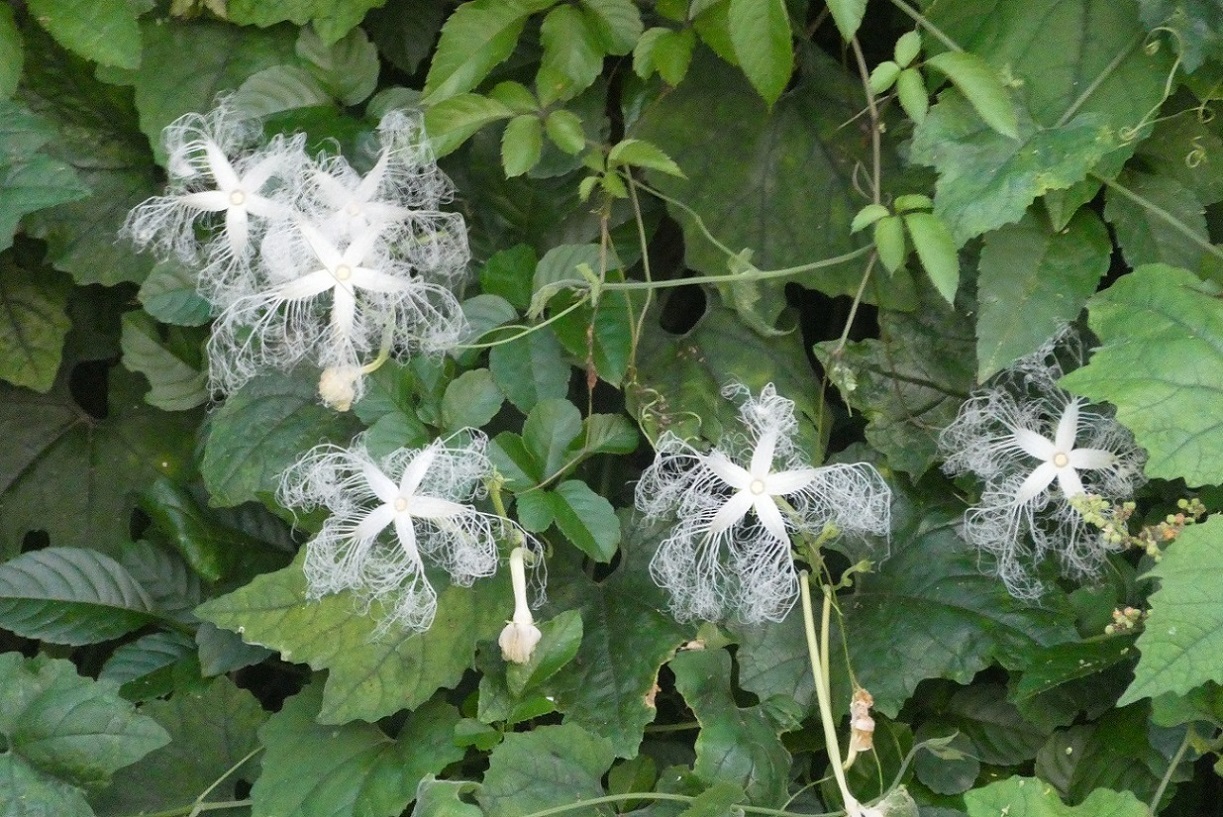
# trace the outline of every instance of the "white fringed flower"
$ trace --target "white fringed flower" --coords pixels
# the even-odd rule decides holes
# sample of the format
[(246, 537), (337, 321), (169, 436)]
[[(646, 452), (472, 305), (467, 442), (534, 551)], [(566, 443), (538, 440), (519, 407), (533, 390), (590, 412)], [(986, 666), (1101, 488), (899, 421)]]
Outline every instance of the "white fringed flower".
[(353, 591), (366, 609), (375, 608), (381, 633), (396, 625), (416, 632), (429, 628), (436, 611), (436, 593), (425, 574), (426, 563), (445, 569), (455, 584), (468, 586), (477, 578), (493, 575), (497, 566), (497, 541), (507, 535), (511, 522), (476, 509), (470, 503), (483, 495), (485, 483), (494, 472), (486, 453), (487, 439), (478, 432), (466, 431), (416, 450), (399, 449), (378, 461), (371, 456), (360, 437), (348, 448), (325, 444), (312, 449), (284, 473), (277, 498), (285, 507), (309, 511), (323, 506), (332, 512), (317, 535), (308, 543), (305, 570), (310, 599), (345, 590)]
[(649, 518), (675, 517), (675, 527), (659, 548), (651, 564), (652, 576), (672, 594), (672, 609), (679, 619), (719, 620), (733, 614), (748, 622), (782, 619), (791, 608), (798, 594), (797, 573), (790, 555), (792, 533), (819, 535), (832, 525), (838, 533), (857, 535), (886, 535), (890, 524), (890, 490), (874, 468), (867, 464), (840, 464), (813, 468), (795, 447), (794, 434), (797, 428), (793, 402), (777, 395), (771, 383), (755, 398), (742, 387), (730, 387), (724, 393), (729, 398), (745, 398), (739, 412), (748, 435), (725, 433), (719, 446), (704, 454), (670, 433), (659, 440), (655, 462), (644, 473), (636, 491), (636, 506)]
[(996, 560), (998, 573), (1014, 596), (1034, 599), (1044, 588), (1033, 574), (1034, 563), (1054, 553), (1064, 574), (1079, 579), (1094, 577), (1112, 546), (1091, 527), (1070, 500), (1091, 495), (1115, 502), (1127, 499), (1144, 480), (1142, 469), (1145, 455), (1128, 430), (1102, 410), (1090, 406), (1055, 386), (1063, 371), (1055, 356), (1055, 348), (1065, 340), (1060, 336), (1001, 375), (993, 387), (974, 394), (961, 408), (956, 420), (940, 435), (940, 447), (946, 456), (944, 470), (953, 475), (972, 473), (984, 482), (980, 502), (965, 514), (964, 537)]
[[(130, 212), (122, 231), (139, 247), (151, 246), (162, 255), (176, 255), (183, 261), (206, 262), (214, 271), (203, 278), (206, 297), (224, 297), (233, 277), (246, 274), (251, 249), (257, 242), (262, 226), (293, 215), (288, 188), (295, 184), (308, 160), (304, 151), (305, 135), (287, 139), (278, 136), (259, 149), (254, 144), (261, 134), (256, 124), (238, 117), (223, 102), (207, 115), (188, 113), (166, 127), (163, 134), (171, 183), (166, 195), (149, 199)], [(213, 241), (202, 245), (196, 235), (197, 223), (215, 213), (218, 231)]]

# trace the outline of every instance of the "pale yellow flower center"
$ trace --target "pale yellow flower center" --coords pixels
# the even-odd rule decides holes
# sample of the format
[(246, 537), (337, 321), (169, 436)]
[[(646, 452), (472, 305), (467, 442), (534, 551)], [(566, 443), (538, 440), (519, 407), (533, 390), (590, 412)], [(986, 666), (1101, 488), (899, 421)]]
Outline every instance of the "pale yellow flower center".
[(409, 502), (407, 498), (401, 496), (397, 498), (393, 504), (395, 511), (401, 513), (407, 510)]
[(229, 198), (231, 205), (236, 206), (240, 206), (244, 204), (246, 197), (245, 193), (240, 190), (231, 191)]
[(1059, 451), (1053, 456), (1052, 461), (1056, 468), (1065, 468), (1069, 463), (1069, 458), (1068, 454)]
[(346, 281), (351, 277), (352, 271), (348, 265), (342, 264), (335, 269), (335, 277), (341, 281)]
[(760, 479), (754, 479), (749, 486), (749, 491), (754, 495), (762, 495), (765, 491), (766, 487), (764, 481)]

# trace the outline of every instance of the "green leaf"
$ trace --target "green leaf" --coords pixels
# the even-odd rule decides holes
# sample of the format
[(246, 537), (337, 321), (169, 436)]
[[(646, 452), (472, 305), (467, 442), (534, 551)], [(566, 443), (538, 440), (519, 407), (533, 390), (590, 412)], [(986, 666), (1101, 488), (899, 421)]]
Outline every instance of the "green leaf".
[(427, 104), (432, 105), (476, 87), (499, 64), (512, 54), (527, 18), (534, 9), (520, 0), (473, 0), (459, 6), (447, 19), (431, 63), (424, 87)]
[(730, 688), (731, 656), (723, 649), (682, 651), (668, 664), (675, 675), (676, 686), (700, 723), (700, 732), (696, 740), (694, 772), (709, 784), (724, 782), (740, 787), (753, 805), (780, 807), (786, 802), (791, 757), (779, 739), (780, 725), (770, 717), (764, 705), (741, 708), (737, 706)]
[(54, 137), (55, 132), (47, 122), (16, 103), (0, 100), (0, 251), (10, 246), (19, 221), (27, 214), (62, 203), (82, 198), (89, 193), (71, 167), (41, 152), (41, 147)]
[[(861, 85), (838, 64), (816, 53), (796, 87), (769, 111), (739, 72), (710, 55), (695, 56), (692, 71), (702, 82), (685, 82), (646, 109), (633, 135), (663, 147), (689, 177), (685, 180), (656, 172), (646, 173), (651, 185), (691, 208), (723, 245), (735, 251), (751, 249), (751, 263), (760, 269), (782, 269), (848, 253), (868, 243), (850, 232), (853, 217), (863, 205), (853, 180), (855, 166), (871, 166), (869, 142), (842, 125), (861, 112)], [(849, 262), (757, 284), (759, 299), (753, 310), (765, 324), (775, 325), (787, 305), (785, 288), (793, 283), (834, 295), (855, 295), (863, 275), (860, 262)], [(687, 267), (708, 275), (727, 275), (727, 256), (711, 244), (685, 209), (669, 204), (669, 213), (684, 228), (684, 260)], [(913, 292), (909, 274), (898, 274), (884, 287), (868, 287), (863, 297), (871, 303), (912, 306)], [(881, 160), (884, 178), (898, 168), (889, 141), (884, 142)], [(798, 229), (799, 224), (821, 224), (821, 229)]]
[(52, 547), (23, 554), (0, 565), (0, 625), (23, 636), (60, 644), (79, 645), (95, 643), (119, 637), (160, 619), (147, 593), (117, 561), (101, 553), (85, 549)]
[(459, 800), (460, 796), (479, 790), (480, 784), (469, 781), (453, 780), (438, 780), (432, 775), (426, 775), (419, 786), (416, 796), (416, 804), (412, 813), (413, 817), (483, 817), (484, 813), (478, 806)]
[(583, 431), (582, 420), (579, 410), (571, 403), (563, 399), (548, 399), (540, 402), (532, 409), (523, 427), (523, 441), (546, 479), (558, 473), (569, 460), (568, 449)]
[(742, 802), (746, 795), (740, 786), (730, 782), (721, 781), (715, 783), (699, 795), (695, 797), (689, 806), (680, 813), (680, 817), (721, 817), (728, 814), (735, 814), (737, 810), (732, 807)]
[(522, 114), (511, 119), (504, 130), (502, 141), (502, 164), (507, 177), (519, 176), (531, 170), (540, 160), (542, 148), (542, 122), (536, 114)]
[(1159, 588), (1150, 598), (1150, 615), (1136, 644), (1140, 654), (1133, 682), (1118, 703), (1122, 706), (1146, 697), (1156, 697), (1165, 693), (1183, 695), (1203, 683), (1223, 681), (1223, 588), (1202, 578), (1223, 567), (1223, 556), (1219, 544), (1223, 531), (1223, 518), (1215, 515), (1202, 524), (1188, 527), (1143, 578), (1159, 579)]
[(581, 0), (588, 19), (593, 25), (603, 51), (612, 55), (620, 56), (630, 53), (642, 35), (644, 28), (640, 11), (633, 0)]
[(1088, 365), (1064, 377), (1061, 383), (1072, 392), (1117, 406), (1117, 419), (1132, 431), (1148, 453), (1145, 471), (1151, 478), (1184, 479), (1191, 485), (1223, 483), (1223, 429), (1214, 419), (1223, 393), (1223, 308), (1214, 289), (1187, 271), (1157, 264), (1142, 266), (1089, 301), (1089, 325), (1102, 342)]
[(1097, 640), (1055, 645), (1033, 653), (1013, 691), (1013, 699), (1021, 702), (1033, 698), (1071, 681), (1095, 675), (1113, 666), (1132, 660), (1136, 655), (1133, 636), (1109, 636)]
[(301, 31), (295, 48), (297, 55), (307, 62), (309, 70), (323, 85), (330, 96), (347, 106), (357, 105), (367, 99), (376, 89), (380, 68), (377, 49), (363, 30), (356, 28), (334, 43), (325, 43), (313, 28), (306, 28)]
[(288, 0), (271, 4), (255, 0), (228, 0), (225, 15), (229, 20), (240, 25), (267, 27), (283, 22), (291, 22), (300, 27), (311, 22), (326, 46), (336, 42), (361, 22), (368, 10), (383, 4), (383, 0)]
[(0, 8), (0, 100), (9, 99), (17, 89), (21, 77), (24, 59), (23, 46), (21, 33), (16, 24), (12, 7), (6, 5)]
[(211, 319), (211, 305), (198, 293), (195, 270), (174, 258), (156, 263), (142, 284), (139, 293), (139, 299), (144, 308), (151, 316), (164, 323), (182, 326), (202, 326)]
[(645, 726), (656, 718), (653, 693), (661, 666), (673, 655), (676, 648), (692, 637), (688, 629), (680, 626), (664, 611), (669, 601), (649, 576), (648, 560), (667, 529), (637, 524), (625, 526), (627, 538), (618, 564), (611, 576), (599, 583), (592, 582), (575, 561), (550, 565), (550, 596), (559, 609), (580, 611), (583, 622), (582, 641), (576, 657), (559, 670), (547, 684), (559, 710), (565, 713), (565, 723), (578, 725), (611, 741), (615, 755), (630, 758), (638, 753)]
[(119, 562), (147, 594), (152, 603), (153, 609), (166, 618), (183, 624), (194, 625), (196, 620), (190, 611), (200, 602), (202, 592), (199, 578), (180, 556), (143, 540), (123, 544), (119, 554)]
[(1046, 220), (1031, 210), (1018, 223), (987, 233), (981, 253), (978, 272), (977, 379), (981, 383), (1019, 358), (1036, 351), (1059, 327), (1076, 319), (1110, 265), (1112, 246), (1107, 230), (1095, 214), (1082, 209), (1063, 230), (1051, 230)]
[(444, 429), (453, 431), (464, 428), (480, 428), (490, 422), (500, 409), (505, 399), (488, 369), (479, 369), (465, 372), (448, 385), (442, 403), (442, 419)]
[(114, 554), (130, 535), (131, 494), (163, 475), (174, 476), (186, 469), (194, 443), (193, 432), (200, 418), (194, 413), (167, 414), (145, 405), (140, 396), (144, 388), (137, 378), (117, 367), (109, 370), (108, 413), (102, 420), (89, 416), (73, 398), (67, 382), (72, 366), (64, 366), (57, 384), (44, 396), (0, 384), (0, 435), (8, 443), (0, 449), (0, 548), (0, 554), (15, 555), (28, 531), (45, 530), (52, 545), (90, 548)]
[(471, 663), (477, 641), (496, 639), (512, 607), (508, 579), (484, 580), (475, 589), (452, 586), (438, 587), (438, 606), (434, 624), (429, 631), (400, 638), (374, 638), (377, 621), (360, 611), (359, 601), (347, 592), (326, 596), (316, 602), (308, 601), (300, 557), (288, 568), (260, 576), (240, 590), (207, 602), (196, 610), (201, 619), (240, 633), (246, 641), (279, 651), (285, 660), (305, 663), (317, 670), (328, 669), (320, 723), (343, 723), (355, 719), (373, 721), (403, 709), (414, 709), (429, 699), (438, 688), (455, 686)]
[(857, 232), (891, 215), (891, 211), (882, 205), (878, 204), (869, 204), (865, 206), (855, 215), (850, 228), (851, 232)]
[(620, 540), (620, 524), (614, 508), (608, 500), (597, 494), (580, 480), (568, 480), (558, 485), (549, 495), (556, 526), (566, 538), (588, 556), (598, 562), (607, 563), (613, 558)]
[(1150, 813), (1145, 804), (1140, 802), (1129, 792), (1118, 792), (1103, 788), (1095, 790), (1077, 807), (1068, 807), (1059, 800), (1051, 786), (1036, 778), (1012, 777), (965, 793), (964, 802), (968, 817), (996, 817), (1000, 814), (1006, 814), (1010, 817), (1145, 817)]
[(673, 176), (685, 178), (683, 171), (662, 149), (650, 142), (638, 139), (624, 139), (612, 147), (608, 154), (608, 163), (628, 165), (653, 170)]
[(218, 677), (202, 690), (179, 690), (168, 700), (150, 701), (142, 706), (141, 713), (150, 717), (169, 733), (171, 742), (118, 772), (109, 788), (92, 798), (95, 810), (103, 817), (174, 810), (188, 811), (195, 803), (195, 799), (219, 779), (221, 784), (204, 795), (203, 803), (238, 799), (238, 787), (257, 776), (257, 761), (248, 757), (259, 745), (256, 732), (268, 717), (251, 693), (234, 685), (228, 678)]
[(9, 253), (0, 256), (0, 379), (44, 393), (52, 388), (61, 362), (64, 341), (71, 326), (66, 310), (69, 286), (65, 277), (48, 270), (30, 270), (20, 267)]
[[(184, 113), (210, 111), (219, 92), (235, 90), (250, 77), (263, 70), (278, 65), (295, 63), (295, 31), (284, 27), (262, 30), (219, 23), (164, 20), (142, 23), (141, 29), (145, 47), (141, 67), (136, 71), (102, 70), (98, 77), (106, 82), (133, 86), (142, 132), (146, 135), (158, 161), (164, 163), (166, 159), (161, 140), (162, 129)], [(229, 3), (230, 19), (236, 22), (243, 18), (243, 7), (236, 3)], [(265, 7), (273, 14), (284, 6), (241, 0), (250, 7)], [(355, 9), (359, 4), (347, 4)]]
[(657, 26), (645, 32), (637, 43), (633, 53), (633, 67), (636, 74), (643, 79), (647, 79), (656, 71), (670, 86), (678, 86), (688, 72), (696, 42), (696, 37), (693, 28), (684, 28), (677, 31)]
[[(1104, 216), (1113, 226), (1126, 262), (1132, 267), (1153, 263), (1164, 263), (1194, 271), (1200, 270), (1205, 246), (1210, 244), (1204, 207), (1193, 191), (1183, 186), (1179, 181), (1165, 176), (1126, 170), (1117, 179), (1118, 183), (1159, 210), (1163, 215), (1112, 188), (1108, 189)], [(1179, 222), (1180, 230), (1168, 222), (1169, 217)]]
[(924, 78), (917, 68), (906, 68), (899, 72), (895, 85), (897, 97), (904, 111), (916, 126), (924, 123), (929, 109), (929, 93), (926, 87)]
[[(41, 778), (43, 785), (50, 785), (48, 778), (58, 778), (58, 783), (81, 787), (104, 786), (115, 772), (167, 743), (169, 736), (153, 719), (136, 712), (132, 705), (118, 697), (113, 684), (80, 677), (70, 661), (49, 659), (44, 656), (26, 659), (16, 652), (0, 653), (0, 735), (4, 736), (11, 770), (20, 770), (23, 776)], [(15, 775), (0, 777), (0, 803), (24, 796), (21, 788), (5, 791)]]
[(843, 39), (848, 41), (853, 38), (860, 26), (866, 9), (866, 0), (830, 0), (828, 8)]
[(425, 113), (425, 126), (435, 153), (439, 157), (447, 155), (457, 149), (473, 134), (488, 124), (508, 118), (512, 115), (511, 110), (498, 100), (473, 93), (463, 93), (451, 97), (430, 106)]
[(1118, 144), (1116, 135), (1099, 115), (1082, 112), (1061, 126), (1040, 127), (1023, 108), (1019, 109), (1018, 138), (1005, 137), (980, 120), (965, 97), (957, 91), (946, 91), (914, 134), (912, 161), (936, 167), (940, 175), (936, 186), (935, 213), (947, 223), (957, 244), (1000, 226), (1018, 221), (1035, 198), (1053, 190), (1065, 189), (1085, 178), (1096, 163)]
[(332, 100), (319, 81), (307, 69), (294, 65), (276, 65), (257, 72), (246, 79), (233, 95), (232, 102), (237, 114), (244, 117), (261, 118), (297, 109), (326, 105)]
[(151, 405), (167, 411), (182, 411), (204, 404), (210, 398), (207, 386), (208, 374), (198, 365), (187, 361), (164, 343), (162, 331), (149, 315), (141, 311), (135, 310), (123, 314), (121, 344), (125, 367), (146, 377), (151, 387), (144, 399)]
[(131, 69), (137, 68), (141, 62), (141, 42), (140, 29), (137, 22), (138, 5), (127, 2), (110, 2), (98, 3), (91, 0), (31, 0), (28, 5), (29, 12), (63, 47), (87, 59), (103, 65)]
[[(523, 492), (538, 485), (543, 479), (544, 475), (540, 472), (538, 463), (527, 449), (520, 436), (511, 432), (502, 432), (493, 439), (489, 449), (489, 454), (500, 476), (506, 479), (507, 487), (513, 492)], [(545, 512), (542, 508), (535, 508), (536, 518), (541, 519)]]
[(314, 378), (299, 369), (295, 377), (273, 371), (249, 382), (229, 398), (211, 417), (211, 427), (200, 470), (215, 505), (224, 506), (236, 505), (275, 491), (282, 472), (308, 448), (324, 440), (345, 441), (355, 432), (354, 421), (349, 415), (331, 411), (319, 403)]
[[(609, 741), (588, 732), (577, 725), (567, 724), (541, 726), (528, 733), (510, 733), (491, 753), (483, 784), (476, 796), (488, 817), (512, 817), (601, 796), (604, 792), (600, 779), (612, 762), (614, 755)], [(609, 805), (588, 806), (584, 813), (608, 817), (613, 813)]]
[(295, 696), (259, 730), (259, 739), (267, 750), (262, 759), (262, 772), (251, 791), (252, 817), (360, 817), (367, 815), (399, 815), (416, 795), (417, 786), (426, 774), (436, 774), (449, 764), (462, 759), (464, 751), (454, 744), (453, 735), (460, 716), (454, 707), (437, 699), (416, 708), (399, 731), (399, 738), (393, 740), (374, 724), (356, 722), (335, 726), (316, 723), (323, 697), (322, 684), (314, 683)]
[(158, 698), (176, 691), (176, 681), (179, 675), (193, 676), (192, 680), (199, 681), (199, 668), (194, 639), (189, 635), (174, 631), (157, 631), (117, 647), (97, 677), (120, 685), (120, 694), (126, 699), (135, 702), (143, 702)]
[(970, 686), (957, 689), (950, 699), (924, 727), (933, 726), (933, 732), (949, 735), (957, 733), (970, 742), (970, 752), (980, 763), (998, 766), (1015, 766), (1034, 758), (1052, 730), (1043, 728), (1024, 719), (1014, 705), (1006, 700), (1007, 688), (1000, 684), (977, 683)]
[(581, 153), (586, 148), (586, 136), (580, 117), (569, 110), (559, 109), (551, 112), (545, 120), (545, 129), (550, 141), (567, 154), (574, 155)]
[(489, 258), (480, 272), (480, 285), (484, 294), (500, 295), (518, 310), (525, 310), (529, 305), (533, 291), (533, 278), (538, 263), (538, 259), (533, 249), (526, 244), (519, 244), (508, 249), (500, 250)]
[(978, 55), (967, 52), (945, 52), (932, 57), (925, 63), (930, 67), (945, 74), (967, 99), (983, 121), (1000, 134), (1015, 139), (1019, 138), (1018, 122), (1013, 101), (994, 70)]
[(889, 215), (874, 222), (873, 239), (881, 263), (889, 273), (894, 273), (903, 265), (908, 253), (904, 230), (904, 225), (900, 217)]
[(929, 213), (913, 212), (903, 216), (905, 226), (920, 260), (936, 289), (950, 305), (954, 305), (955, 296), (959, 283), (959, 261), (954, 240), (941, 219)]
[(0, 806), (15, 817), (41, 817), (52, 814), (58, 817), (95, 817), (81, 790), (41, 773), (24, 762), (16, 755), (7, 752), (0, 756), (0, 790)]
[(543, 49), (536, 84), (540, 103), (546, 106), (557, 102), (571, 99), (593, 84), (601, 72), (605, 53), (601, 45), (599, 33), (585, 14), (575, 6), (558, 5), (547, 14), (540, 27), (540, 38)]
[(786, 87), (794, 68), (792, 34), (788, 11), (784, 0), (730, 0), (728, 21), (731, 41), (738, 61), (749, 81), (770, 108), (775, 104)]
[(619, 454), (632, 454), (636, 449), (640, 440), (636, 427), (622, 414), (591, 414), (583, 420), (584, 431), (579, 440), (582, 455), (586, 456), (600, 453)]
[(527, 664), (507, 664), (506, 679), (509, 693), (520, 698), (524, 692), (537, 686), (552, 676), (576, 656), (583, 634), (583, 626), (580, 614), (574, 610), (566, 610), (550, 620), (540, 623), (541, 639)]
[(551, 331), (543, 328), (511, 341), (494, 346), (489, 352), (489, 368), (497, 385), (511, 402), (521, 411), (528, 412), (541, 400), (563, 398), (568, 390), (570, 367), (563, 357), (563, 350)]
[(537, 299), (542, 294), (553, 293), (564, 287), (560, 286), (569, 283), (585, 285), (586, 279), (578, 269), (582, 264), (596, 271), (605, 263), (612, 269), (619, 268), (619, 263), (614, 254), (603, 252), (597, 244), (563, 244), (549, 249), (539, 261), (532, 279), (533, 292)]
[(886, 456), (891, 467), (920, 477), (938, 457), (938, 432), (953, 421), (963, 401), (974, 386), (972, 329), (968, 319), (952, 310), (944, 300), (929, 288), (921, 290), (919, 308), (914, 312), (880, 311), (881, 338), (847, 344), (838, 355), (836, 342), (817, 343), (814, 352), (849, 405), (867, 417), (866, 438), (870, 445)]

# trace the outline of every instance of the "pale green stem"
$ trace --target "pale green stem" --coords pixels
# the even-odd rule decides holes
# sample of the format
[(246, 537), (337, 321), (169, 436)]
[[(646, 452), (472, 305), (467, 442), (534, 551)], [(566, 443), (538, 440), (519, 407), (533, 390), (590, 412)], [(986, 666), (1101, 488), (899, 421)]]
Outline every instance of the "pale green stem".
[[(518, 329), (523, 330), (515, 334), (495, 341), (464, 344), (458, 344), (451, 348), (458, 350), (470, 350), (490, 348), (517, 340), (543, 328), (567, 315), (586, 303), (589, 295), (584, 295), (578, 301), (556, 314), (537, 324), (526, 326), (500, 326), (489, 330), (485, 334), (512, 329)], [(575, 281), (575, 287), (580, 286), (580, 282)]]
[[(599, 805), (636, 800), (650, 800), (692, 803), (696, 798), (688, 795), (654, 792), (630, 792), (582, 800), (529, 813), (522, 817), (544, 817)], [(772, 817), (838, 817), (845, 812), (839, 811), (811, 814), (806, 814), (750, 805), (734, 805), (734, 809), (745, 814), (757, 814)]]
[(1166, 790), (1177, 767), (1183, 758), (1190, 745), (1192, 737), (1196, 734), (1191, 723), (1187, 728), (1185, 736), (1173, 757), (1170, 761), (1169, 765), (1149, 803), (1149, 809), (1152, 816), (1157, 813), (1158, 806)]
[(1218, 259), (1223, 260), (1223, 250), (1197, 234), (1189, 227), (1173, 215), (1153, 202), (1114, 180), (1093, 174), (1092, 176), (1114, 191), (1136, 203), (1186, 237), (1203, 250)]
[(648, 282), (643, 281), (615, 282), (602, 284), (601, 289), (605, 291), (626, 291), (671, 288), (702, 284), (731, 284), (751, 282), (781, 278), (832, 267), (852, 261), (865, 256), (873, 250), (873, 246), (865, 246), (850, 252), (807, 264), (775, 270), (759, 270), (737, 274), (696, 276), (687, 278)]
[(925, 29), (943, 44), (949, 51), (958, 52), (964, 51), (955, 41), (943, 32), (916, 9), (903, 0), (891, 0), (892, 4), (912, 19), (921, 27)]
[(1133, 49), (1142, 42), (1143, 36), (1140, 34), (1135, 36), (1094, 79), (1091, 83), (1067, 109), (1057, 123), (1056, 127), (1062, 127), (1069, 121), (1096, 91), (1102, 83), (1108, 79), (1125, 58), (1129, 56)]

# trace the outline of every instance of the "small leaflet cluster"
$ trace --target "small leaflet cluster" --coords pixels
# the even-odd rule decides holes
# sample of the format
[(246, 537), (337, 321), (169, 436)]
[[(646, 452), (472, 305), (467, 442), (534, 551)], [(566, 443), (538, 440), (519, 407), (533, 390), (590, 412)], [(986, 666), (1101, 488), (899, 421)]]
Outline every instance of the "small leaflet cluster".
[(1066, 366), (1080, 365), (1084, 353), (1077, 339), (1063, 331), (1034, 353), (1021, 359), (963, 404), (955, 421), (942, 432), (939, 445), (945, 456), (944, 470), (950, 475), (973, 474), (984, 483), (979, 502), (965, 513), (963, 528), (965, 539), (993, 558), (998, 574), (1015, 597), (1033, 599), (1045, 590), (1035, 571), (1039, 562), (1053, 555), (1064, 575), (1078, 580), (1095, 577), (1108, 553), (1120, 548), (1115, 539), (1099, 533), (1101, 525), (1085, 516), (1085, 499), (1102, 498), (1107, 506), (1129, 498), (1144, 481), (1145, 454), (1128, 431), (1105, 409), (1075, 398), (1056, 385)]

